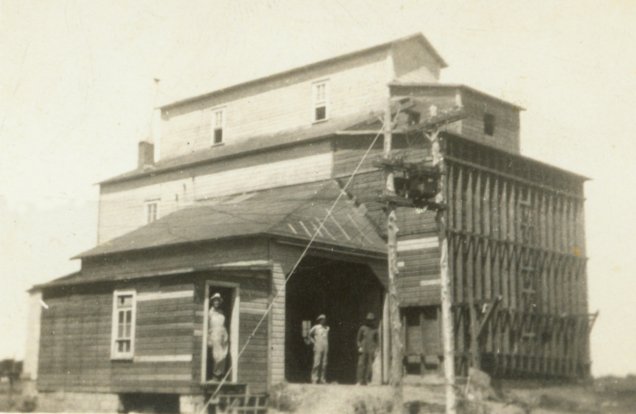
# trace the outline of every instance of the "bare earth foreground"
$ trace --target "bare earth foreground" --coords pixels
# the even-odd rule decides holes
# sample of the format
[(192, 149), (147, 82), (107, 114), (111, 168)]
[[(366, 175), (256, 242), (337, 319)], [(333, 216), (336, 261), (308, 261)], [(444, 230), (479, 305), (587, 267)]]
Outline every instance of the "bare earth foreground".
[[(562, 413), (582, 413), (629, 414), (636, 413), (636, 376), (629, 376), (625, 378), (604, 377), (584, 385), (561, 385), (530, 383), (526, 382), (495, 384), (495, 393), (484, 402), (465, 402), (458, 412), (463, 413), (541, 414)], [(391, 414), (392, 405), (391, 401), (392, 389), (387, 386), (315, 385), (303, 384), (288, 384), (276, 388), (271, 394), (271, 403), (270, 414), (296, 413), (309, 414)], [(444, 389), (439, 380), (431, 379), (424, 381), (407, 378), (404, 390), (405, 413), (444, 413)], [(8, 383), (0, 383), (0, 412), (19, 412), (31, 408), (29, 404), (25, 404), (20, 395), (20, 384), (15, 384), (12, 395), (8, 391)]]
[[(464, 401), (458, 412), (465, 413), (539, 414), (562, 413), (579, 413), (636, 414), (636, 376), (631, 376), (626, 378), (605, 377), (585, 385), (560, 385), (523, 382), (511, 382), (495, 385), (495, 394), (482, 402)], [(301, 384), (290, 384), (272, 393), (272, 414), (285, 413), (320, 414), (336, 413), (347, 414), (390, 414), (392, 406), (391, 402), (392, 388), (385, 386), (365, 386), (328, 385), (316, 386)], [(405, 413), (444, 413), (444, 389), (442, 384), (429, 381), (417, 384), (407, 380), (404, 389)]]

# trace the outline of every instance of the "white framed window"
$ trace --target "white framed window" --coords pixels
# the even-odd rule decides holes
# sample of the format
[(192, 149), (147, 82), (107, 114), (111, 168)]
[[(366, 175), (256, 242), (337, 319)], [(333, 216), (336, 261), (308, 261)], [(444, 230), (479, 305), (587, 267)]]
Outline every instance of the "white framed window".
[(316, 122), (327, 120), (329, 115), (328, 106), (328, 80), (323, 80), (312, 84), (312, 101), (313, 121)]
[(112, 334), (111, 343), (111, 359), (132, 359), (134, 354), (135, 327), (136, 319), (136, 291), (132, 290), (115, 290), (113, 294)]
[(144, 207), (145, 222), (148, 224), (157, 220), (158, 216), (158, 202), (157, 200), (153, 200), (151, 201), (146, 201)]
[(211, 121), (212, 125), (212, 145), (218, 145), (223, 143), (224, 136), (225, 118), (225, 109), (221, 108), (212, 111), (212, 117)]

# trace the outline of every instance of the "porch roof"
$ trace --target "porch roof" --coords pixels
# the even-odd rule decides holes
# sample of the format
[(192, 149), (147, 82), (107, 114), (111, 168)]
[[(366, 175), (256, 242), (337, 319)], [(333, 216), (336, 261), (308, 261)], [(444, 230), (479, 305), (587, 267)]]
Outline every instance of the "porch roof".
[(385, 241), (378, 235), (374, 223), (366, 216), (364, 207), (358, 207), (347, 195), (343, 195), (320, 230), (316, 231), (342, 189), (335, 180), (324, 181), (271, 189), (217, 198), (201, 201), (163, 217), (151, 223), (80, 254), (74, 258), (83, 258), (197, 242), (263, 235), (309, 241), (316, 232), (315, 242), (325, 245), (385, 254)]

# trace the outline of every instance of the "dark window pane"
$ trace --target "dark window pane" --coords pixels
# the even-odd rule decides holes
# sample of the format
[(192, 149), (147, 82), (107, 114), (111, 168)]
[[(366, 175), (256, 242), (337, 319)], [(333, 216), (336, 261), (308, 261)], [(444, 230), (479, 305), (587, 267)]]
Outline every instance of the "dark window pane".
[(217, 144), (222, 143), (223, 137), (223, 130), (220, 128), (214, 130), (214, 144)]
[(490, 136), (494, 135), (495, 129), (495, 119), (494, 115), (490, 114), (486, 113), (488, 114), (484, 114), (484, 134)]
[(315, 120), (318, 121), (326, 119), (326, 108), (325, 106), (315, 107)]

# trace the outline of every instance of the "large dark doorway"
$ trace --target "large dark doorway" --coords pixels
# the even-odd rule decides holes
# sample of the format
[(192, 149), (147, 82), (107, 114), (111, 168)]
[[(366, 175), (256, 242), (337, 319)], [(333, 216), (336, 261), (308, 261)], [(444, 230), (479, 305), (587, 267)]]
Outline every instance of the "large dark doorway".
[(379, 321), (381, 314), (384, 289), (374, 273), (365, 265), (309, 257), (304, 259), (300, 267), (288, 283), (286, 291), (286, 379), (291, 382), (310, 382), (313, 352), (311, 345), (307, 344), (304, 338), (309, 326), (314, 326), (318, 314), (325, 314), (330, 328), (327, 381), (348, 384), (355, 383), (355, 375), (357, 359), (356, 335), (359, 328), (368, 312), (373, 312)]

